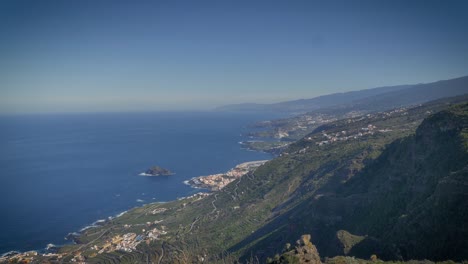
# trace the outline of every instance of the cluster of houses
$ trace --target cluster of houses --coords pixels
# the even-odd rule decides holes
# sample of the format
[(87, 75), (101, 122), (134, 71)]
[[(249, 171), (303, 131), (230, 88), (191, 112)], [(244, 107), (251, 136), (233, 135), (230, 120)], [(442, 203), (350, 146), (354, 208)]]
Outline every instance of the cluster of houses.
[(242, 163), (225, 173), (213, 174), (212, 175), (195, 177), (188, 181), (186, 183), (196, 188), (205, 188), (213, 190), (220, 190), (233, 181), (254, 170), (268, 161), (269, 160), (262, 160), (260, 161), (255, 161)]
[(202, 176), (195, 178), (191, 179), (190, 182), (191, 184), (201, 188), (207, 188), (213, 190), (219, 190), (225, 187), (226, 185), (235, 180), (235, 178), (233, 177), (226, 176), (226, 174), (221, 173), (219, 174), (215, 174), (206, 176)]
[[(392, 131), (391, 129), (386, 128), (377, 130), (377, 126), (370, 124), (366, 127), (362, 127), (357, 133), (351, 134), (350, 134), (346, 131), (342, 131), (328, 134), (324, 132), (321, 134), (327, 139), (315, 143), (319, 146), (330, 144), (334, 142), (341, 141), (346, 141), (352, 139), (357, 139), (364, 136), (371, 135), (372, 135), (377, 132), (384, 133)], [(305, 139), (311, 141), (313, 140), (312, 136)]]
[(304, 130), (310, 129), (308, 128), (312, 126), (314, 127), (323, 124), (329, 123), (338, 120), (337, 118), (331, 117), (325, 115), (319, 114), (310, 115), (304, 114), (306, 115), (299, 116), (297, 120), (296, 118), (295, 124), (293, 127), (288, 129), (288, 131), (287, 131), (280, 129), (276, 132), (275, 137), (280, 139), (283, 138), (289, 137), (289, 133), (295, 131), (302, 130), (306, 131)]
[(322, 124), (332, 122), (337, 120), (337, 118), (321, 114), (317, 114), (313, 115), (305, 115), (301, 116), (299, 123), (301, 123), (304, 125), (309, 125)]
[(404, 108), (393, 109), (395, 110), (384, 112), (383, 114), (386, 116), (391, 116), (395, 114), (400, 114), (405, 115), (409, 114), (407, 112), (408, 108), (402, 107)]
[(98, 253), (101, 254), (105, 252), (111, 252), (116, 250), (120, 250), (128, 252), (131, 252), (136, 249), (136, 246), (143, 240), (143, 236), (142, 235), (138, 235), (134, 233), (127, 233), (122, 236), (120, 235), (115, 236), (110, 240), (106, 241), (105, 244), (100, 247), (97, 245), (95, 245), (91, 248), (94, 250), (99, 250)]
[[(357, 139), (364, 136), (368, 135), (372, 135), (374, 134), (376, 130), (376, 126), (370, 124), (366, 127), (364, 127), (360, 129), (360, 131), (354, 134), (349, 135), (348, 131), (344, 131), (333, 133), (328, 134), (324, 132), (322, 135), (327, 139), (317, 142), (316, 141), (316, 145), (320, 146), (333, 143), (333, 142), (342, 141), (346, 141), (352, 139)], [(307, 140), (314, 140), (310, 137), (308, 137)], [(383, 130), (379, 132), (387, 132)]]
[[(162, 224), (159, 229), (155, 225), (159, 224), (164, 220), (156, 220), (152, 222), (146, 222), (146, 224), (125, 224), (124, 227), (125, 229), (134, 228), (137, 226), (144, 226), (149, 229), (141, 229), (141, 234), (137, 234), (134, 232), (129, 232), (122, 235), (116, 235), (111, 238), (107, 240), (102, 244), (97, 244), (94, 245), (89, 249), (97, 251), (89, 256), (95, 256), (99, 254), (107, 253), (115, 251), (131, 252), (136, 251), (137, 246), (141, 243), (144, 242), (148, 243), (154, 240), (158, 240), (161, 235), (167, 234), (166, 227)], [(80, 251), (74, 252), (74, 256), (71, 260), (71, 262), (80, 263), (85, 263), (85, 259), (82, 255)], [(166, 210), (156, 210), (161, 212)], [(156, 208), (159, 209), (166, 209), (164, 208)]]
[(167, 208), (160, 207), (162, 208), (157, 208), (151, 211), (150, 210), (150, 214), (154, 215), (157, 214), (165, 212), (167, 209)]
[(16, 252), (10, 252), (0, 256), (0, 263), (7, 263), (7, 261), (10, 263), (32, 263), (38, 255), (38, 252), (34, 251), (29, 251), (27, 252), (22, 253)]
[(289, 133), (287, 131), (279, 130), (275, 133), (274, 137), (279, 139), (289, 137)]
[(226, 176), (231, 177), (237, 178), (241, 177), (247, 173), (254, 170), (260, 166), (266, 163), (269, 160), (259, 160), (261, 161), (257, 161), (245, 162), (237, 165), (237, 166), (225, 173)]
[(199, 193), (196, 193), (192, 195), (185, 197), (178, 198), (178, 200), (193, 199), (195, 199), (195, 201), (199, 200), (211, 195), (211, 193), (201, 192), (197, 192)]
[[(119, 251), (131, 252), (135, 251), (137, 246), (142, 242), (148, 242), (159, 239), (159, 236), (167, 234), (164, 226), (161, 226), (161, 230), (156, 227), (148, 230), (142, 229), (142, 234), (137, 234), (132, 232), (121, 235), (116, 235), (111, 239), (106, 241), (102, 246), (95, 245), (90, 249), (97, 250), (100, 255), (101, 254), (106, 252)], [(156, 221), (154, 222), (148, 222), (147, 225), (150, 226), (157, 223), (159, 223), (162, 221)]]

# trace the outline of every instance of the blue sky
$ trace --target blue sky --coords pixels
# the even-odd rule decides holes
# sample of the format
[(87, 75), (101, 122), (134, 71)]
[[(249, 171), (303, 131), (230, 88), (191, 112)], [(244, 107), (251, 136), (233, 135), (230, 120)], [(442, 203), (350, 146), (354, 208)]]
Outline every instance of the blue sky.
[(47, 1), (4, 0), (0, 2), (0, 113), (21, 112), (135, 111), (209, 109), (222, 104), (246, 102), (259, 102), (264, 103), (311, 97), (326, 94), (389, 85), (428, 82), (468, 75), (468, 1), (382, 1), (201, 1)]

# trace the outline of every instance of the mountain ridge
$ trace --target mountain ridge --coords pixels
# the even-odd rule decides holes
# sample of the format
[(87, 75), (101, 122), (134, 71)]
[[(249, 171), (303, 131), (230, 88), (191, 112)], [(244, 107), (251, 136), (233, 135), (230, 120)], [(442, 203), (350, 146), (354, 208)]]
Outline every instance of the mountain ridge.
[(269, 104), (260, 104), (252, 103), (236, 104), (217, 107), (215, 110), (220, 111), (267, 111), (296, 112), (327, 111), (344, 109), (344, 108), (356, 110), (373, 111), (378, 111), (403, 106), (413, 105), (430, 101), (445, 97), (456, 96), (463, 94), (468, 93), (468, 75), (456, 78), (427, 83), (391, 86), (386, 86), (355, 91), (336, 93), (314, 97), (309, 99), (301, 99)]
[[(321, 107), (332, 106), (337, 104), (335, 100), (339, 99), (338, 103), (342, 101), (348, 102), (350, 98), (357, 99), (388, 92), (393, 90), (404, 89), (413, 85), (396, 85), (394, 86), (386, 86), (364, 89), (353, 91), (332, 93), (318, 96), (306, 99), (298, 99), (267, 104), (255, 103), (244, 103), (224, 105), (215, 108), (216, 111), (280, 111), (285, 109), (281, 109), (291, 107), (287, 111), (308, 110), (315, 110)], [(307, 106), (311, 103), (316, 103), (317, 101), (320, 106)], [(334, 101), (333, 103), (329, 101)]]
[[(277, 220), (273, 226), (266, 228), (265, 238), (250, 250), (258, 253), (272, 243), (279, 246), (302, 232), (310, 232), (316, 240), (316, 246), (324, 256), (349, 255), (365, 258), (375, 253), (385, 259), (421, 259), (426, 258), (434, 260), (450, 259), (459, 260), (468, 258), (467, 241), (468, 230), (462, 226), (468, 216), (466, 209), (467, 179), (468, 155), (466, 151), (466, 137), (461, 135), (462, 131), (467, 129), (468, 104), (464, 104), (462, 115), (454, 114), (454, 110), (439, 112), (429, 117), (420, 125), (415, 134), (395, 140), (381, 151), (376, 160), (368, 159), (361, 164), (366, 164), (350, 178), (340, 176), (343, 170), (339, 169), (331, 176), (346, 181), (331, 189), (324, 186), (318, 188), (304, 186), (322, 179), (313, 174), (303, 182), (302, 196), (309, 192), (315, 192), (309, 198), (301, 201)], [(348, 237), (358, 235), (362, 241), (344, 251), (338, 248), (347, 248), (337, 237), (340, 230), (347, 230)], [(400, 183), (413, 191), (399, 192)], [(427, 155), (414, 160), (411, 156)], [(450, 209), (443, 210), (442, 205), (436, 205), (435, 201)], [(438, 219), (432, 223), (431, 220), (421, 221), (421, 219)], [(363, 151), (376, 151), (363, 147)], [(446, 219), (445, 215), (450, 215), (452, 219)], [(291, 225), (296, 226), (297, 230), (291, 229)], [(436, 241), (444, 241), (444, 243), (433, 243)], [(400, 181), (414, 182), (405, 184)], [(448, 191), (447, 187), (457, 191)], [(419, 151), (414, 150), (419, 145)], [(416, 190), (416, 194), (410, 195)]]

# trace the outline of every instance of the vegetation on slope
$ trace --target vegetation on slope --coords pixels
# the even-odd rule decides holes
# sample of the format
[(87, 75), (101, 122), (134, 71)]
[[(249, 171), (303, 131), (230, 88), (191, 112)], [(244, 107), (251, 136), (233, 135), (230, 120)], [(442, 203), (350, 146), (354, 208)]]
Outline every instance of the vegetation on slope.
[[(247, 261), (253, 258), (262, 262), (279, 251), (284, 245), (305, 233), (310, 233), (322, 257), (333, 257), (339, 255), (358, 256), (367, 259), (373, 253), (384, 259), (394, 260), (427, 258), (433, 260), (451, 259), (458, 260), (467, 259), (467, 187), (467, 103), (452, 107), (449, 103), (467, 99), (453, 98), (408, 109), (396, 110), (340, 120), (320, 127), (300, 140), (290, 145), (280, 156), (230, 184), (223, 189), (206, 197), (196, 196), (167, 203), (156, 203), (137, 208), (97, 228), (86, 230), (79, 238), (79, 244), (61, 248), (67, 262), (78, 256), (91, 263), (139, 262), (184, 263), (188, 259), (193, 262), (235, 260)], [(114, 251), (99, 253), (99, 249), (114, 238), (127, 233), (143, 234), (153, 228), (164, 231), (158, 238), (140, 243), (133, 252)]]
[[(395, 141), (387, 147), (376, 159), (369, 162), (356, 174), (342, 185), (335, 185), (331, 188), (322, 187), (315, 191), (315, 197), (306, 200), (288, 213), (285, 224), (298, 226), (316, 236), (318, 249), (326, 256), (345, 254), (363, 257), (376, 252), (385, 259), (423, 259), (442, 260), (449, 259), (462, 260), (468, 258), (468, 234), (466, 226), (468, 215), (468, 192), (467, 171), (468, 157), (466, 145), (466, 137), (468, 105), (464, 104), (430, 116), (420, 125), (415, 134)], [(349, 248), (348, 242), (339, 239), (339, 229), (365, 237), (362, 241)], [(268, 235), (264, 242), (279, 240), (287, 234), (298, 234), (285, 226), (281, 231)], [(264, 247), (267, 243), (262, 243), (258, 248)], [(327, 180), (329, 185), (334, 180)]]

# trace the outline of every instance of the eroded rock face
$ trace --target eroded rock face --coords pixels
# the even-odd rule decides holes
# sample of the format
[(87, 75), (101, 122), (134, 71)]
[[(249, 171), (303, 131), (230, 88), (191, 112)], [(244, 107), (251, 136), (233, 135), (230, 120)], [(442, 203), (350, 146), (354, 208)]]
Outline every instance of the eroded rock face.
[(270, 259), (268, 262), (273, 264), (284, 263), (301, 263), (318, 264), (322, 263), (318, 252), (315, 246), (311, 243), (311, 235), (307, 234), (306, 235), (302, 235), (300, 239), (296, 241), (296, 245), (294, 249), (290, 250), (290, 244), (286, 244), (285, 251), (281, 256), (277, 255), (274, 259)]

